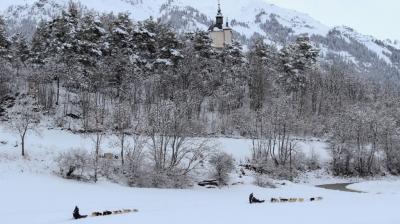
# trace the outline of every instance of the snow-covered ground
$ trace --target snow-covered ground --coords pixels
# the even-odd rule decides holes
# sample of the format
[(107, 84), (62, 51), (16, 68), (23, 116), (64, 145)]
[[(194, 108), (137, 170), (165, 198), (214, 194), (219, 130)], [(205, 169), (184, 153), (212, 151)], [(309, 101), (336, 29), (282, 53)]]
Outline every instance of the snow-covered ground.
[[(140, 223), (144, 224), (175, 223), (193, 224), (216, 223), (262, 223), (353, 224), (400, 224), (400, 216), (396, 213), (400, 196), (400, 182), (392, 181), (369, 182), (350, 186), (352, 188), (366, 192), (362, 194), (328, 190), (315, 187), (313, 183), (327, 183), (346, 182), (346, 179), (328, 178), (323, 172), (314, 174), (309, 183), (293, 183), (287, 182), (283, 185), (277, 184), (278, 189), (262, 188), (252, 185), (252, 176), (246, 176), (241, 179), (243, 184), (233, 185), (219, 189), (209, 189), (198, 187), (183, 190), (173, 189), (157, 189), (131, 188), (103, 181), (96, 183), (83, 183), (70, 180), (65, 180), (53, 175), (54, 165), (51, 161), (58, 153), (72, 148), (81, 147), (90, 150), (93, 144), (90, 138), (59, 130), (43, 130), (41, 136), (29, 135), (27, 143), (28, 159), (21, 159), (19, 155), (19, 147), (15, 147), (18, 141), (15, 134), (9, 131), (4, 124), (0, 124), (0, 141), (7, 144), (0, 143), (0, 223), (9, 224), (48, 224), (71, 223), (106, 224)], [(225, 151), (232, 153), (237, 160), (242, 160), (250, 154), (251, 140), (241, 139), (218, 138), (216, 140)], [(139, 209), (139, 213), (133, 213), (76, 220), (72, 220), (72, 211), (75, 205), (79, 206), (81, 213), (86, 214), (96, 211), (126, 209)], [(312, 139), (305, 141), (299, 141), (299, 148), (305, 152), (315, 151), (323, 158), (328, 158), (324, 143)], [(271, 197), (303, 198), (307, 200), (302, 203), (269, 203)], [(252, 191), (257, 198), (268, 199), (266, 204), (249, 204), (247, 200)], [(104, 150), (113, 150), (112, 139), (107, 139), (103, 145)], [(311, 202), (306, 199), (319, 196), (325, 198), (321, 201)], [(385, 184), (379, 187), (379, 183)]]
[[(185, 190), (169, 190), (128, 188), (108, 183), (88, 184), (65, 180), (50, 176), (16, 173), (12, 175), (0, 175), (0, 211), (1, 223), (14, 224), (44, 224), (79, 223), (95, 224), (152, 223), (200, 224), (207, 223), (275, 223), (287, 224), (292, 223), (323, 224), (375, 224), (379, 223), (390, 224), (400, 224), (400, 217), (397, 212), (400, 195), (384, 194), (363, 194), (326, 190), (310, 186), (295, 184), (288, 184), (275, 189), (264, 189), (248, 184), (228, 187), (221, 189), (211, 189), (197, 188)], [(94, 211), (113, 210), (125, 208), (133, 208), (140, 209), (138, 213), (91, 218), (80, 220), (72, 220), (71, 214), (75, 205), (79, 206), (81, 213), (90, 213)], [(248, 204), (247, 200), (249, 192), (253, 192), (257, 197), (268, 199), (272, 197), (290, 197), (307, 198), (319, 196), (323, 197), (323, 201), (296, 203), (282, 203)]]
[(397, 179), (386, 180), (388, 179), (384, 180), (380, 180), (370, 181), (349, 185), (348, 188), (351, 189), (369, 193), (374, 194), (400, 194), (400, 181)]
[[(92, 150), (94, 146), (94, 139), (87, 135), (78, 134), (74, 134), (70, 132), (56, 129), (51, 129), (41, 128), (39, 134), (33, 133), (27, 135), (26, 140), (26, 150), (28, 155), (32, 153), (36, 154), (45, 152), (46, 154), (50, 153), (54, 154), (75, 148), (82, 148), (88, 150)], [(212, 139), (213, 143), (222, 150), (232, 154), (237, 161), (243, 161), (250, 156), (252, 145), (252, 139), (234, 138), (221, 137)], [(296, 149), (303, 152), (308, 155), (313, 151), (320, 157), (321, 161), (325, 162), (330, 158), (326, 148), (327, 144), (316, 139), (305, 139), (303, 140), (296, 140)], [(20, 150), (19, 141), (18, 136), (10, 130), (4, 123), (0, 123), (0, 142), (4, 140), (8, 144), (0, 144), (0, 153), (11, 152), (15, 152)], [(117, 140), (115, 136), (109, 136), (102, 143), (102, 152), (113, 152), (118, 153)]]

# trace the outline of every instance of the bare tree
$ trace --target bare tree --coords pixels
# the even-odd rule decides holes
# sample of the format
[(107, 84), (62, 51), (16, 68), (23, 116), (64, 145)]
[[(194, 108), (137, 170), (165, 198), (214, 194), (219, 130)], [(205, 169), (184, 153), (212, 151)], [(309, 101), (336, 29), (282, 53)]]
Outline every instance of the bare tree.
[(234, 163), (234, 159), (230, 154), (221, 151), (216, 153), (212, 155), (209, 161), (209, 162), (212, 167), (212, 173), (213, 177), (217, 179), (219, 185), (226, 185), (229, 180), (229, 174), (234, 168), (235, 167)]
[(125, 102), (119, 102), (114, 112), (114, 123), (116, 124), (115, 131), (116, 134), (118, 138), (120, 150), (121, 166), (124, 166), (124, 159), (126, 144), (126, 136), (128, 132), (132, 125), (131, 116), (129, 109), (126, 104), (123, 103)]
[(38, 131), (38, 125), (40, 120), (39, 109), (39, 108), (33, 106), (33, 105), (26, 101), (23, 101), (19, 104), (15, 105), (11, 112), (11, 129), (18, 133), (19, 137), (21, 141), (21, 155), (24, 156), (26, 155), (25, 150), (25, 140), (28, 133), (32, 131)]
[(195, 132), (194, 128), (196, 125), (190, 122), (186, 116), (187, 114), (187, 107), (181, 105), (177, 105), (170, 101), (163, 101), (156, 105), (149, 115), (149, 126), (146, 134), (150, 137), (150, 155), (151, 159), (154, 163), (154, 167), (157, 172), (163, 172), (167, 174), (186, 175), (198, 167), (200, 163), (204, 160), (213, 146), (208, 139), (196, 139), (191, 136)]
[(94, 180), (96, 183), (98, 179), (99, 163), (99, 159), (102, 141), (106, 133), (108, 123), (107, 116), (107, 112), (104, 97), (100, 93), (96, 93), (94, 102), (91, 106), (90, 120), (89, 125), (90, 129), (88, 133), (92, 139), (94, 144), (95, 151), (94, 156), (95, 156), (94, 161)]

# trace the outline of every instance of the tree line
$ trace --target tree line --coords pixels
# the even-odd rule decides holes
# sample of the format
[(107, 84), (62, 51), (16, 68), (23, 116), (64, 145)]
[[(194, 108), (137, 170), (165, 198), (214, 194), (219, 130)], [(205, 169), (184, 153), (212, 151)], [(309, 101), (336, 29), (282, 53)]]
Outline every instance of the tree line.
[[(93, 12), (82, 11), (72, 2), (68, 9), (52, 20), (40, 22), (31, 40), (18, 33), (8, 37), (4, 23), (0, 19), (0, 45), (1, 69), (0, 98), (5, 100), (7, 95), (27, 99), (21, 107), (26, 109), (29, 105), (38, 113), (51, 115), (56, 126), (94, 135), (96, 164), (98, 160), (103, 136), (113, 132), (119, 139), (121, 166), (128, 166), (126, 161), (136, 161), (128, 165), (133, 169), (139, 169), (136, 163), (143, 160), (141, 138), (146, 137), (151, 149), (145, 158), (151, 160), (153, 169), (168, 176), (172, 173), (188, 174), (201, 163), (209, 146), (202, 141), (192, 144), (193, 137), (222, 136), (241, 136), (254, 139), (251, 162), (266, 169), (291, 170), (307, 169), (304, 164), (296, 163), (302, 157), (296, 148), (294, 136), (314, 136), (328, 139), (332, 156), (331, 169), (337, 175), (372, 175), (388, 171), (394, 175), (400, 171), (399, 130), (399, 85), (384, 77), (378, 80), (366, 78), (343, 58), (335, 57), (328, 61), (318, 62), (319, 51), (306, 36), (299, 36), (294, 41), (281, 46), (268, 45), (261, 39), (253, 39), (245, 51), (237, 41), (220, 49), (214, 49), (208, 33), (200, 30), (192, 33), (179, 34), (160, 20), (149, 19), (141, 22), (133, 22), (127, 14), (101, 14)], [(126, 145), (126, 139), (133, 137), (137, 145)]]

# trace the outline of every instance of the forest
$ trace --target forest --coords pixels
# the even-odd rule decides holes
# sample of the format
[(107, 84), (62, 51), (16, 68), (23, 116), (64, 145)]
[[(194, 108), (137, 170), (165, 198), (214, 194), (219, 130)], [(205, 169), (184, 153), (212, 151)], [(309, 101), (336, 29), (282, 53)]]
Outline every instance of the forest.
[[(88, 159), (95, 164), (93, 178), (97, 181), (97, 175), (109, 175), (114, 172), (127, 178), (132, 185), (149, 186), (168, 186), (185, 183), (214, 148), (209, 138), (218, 136), (239, 137), (253, 139), (252, 155), (247, 165), (262, 173), (293, 177), (296, 173), (319, 168), (317, 158), (306, 159), (296, 148), (296, 138), (307, 136), (317, 137), (328, 142), (332, 160), (328, 167), (335, 176), (369, 176), (387, 174), (400, 175), (400, 84), (384, 74), (373, 78), (365, 76), (350, 63), (339, 57), (333, 57), (329, 60), (320, 60), (319, 50), (305, 34), (282, 46), (268, 45), (261, 39), (255, 39), (243, 47), (238, 41), (221, 49), (213, 48), (208, 32), (199, 30), (192, 33), (178, 33), (170, 26), (152, 18), (140, 22), (132, 21), (128, 14), (102, 14), (82, 11), (73, 3), (55, 19), (39, 24), (32, 38), (27, 38), (18, 33), (9, 35), (4, 20), (0, 18), (0, 119), (11, 124), (21, 137), (23, 157), (25, 135), (42, 121), (51, 121), (51, 126), (81, 133), (90, 133), (95, 140), (93, 155), (77, 150), (59, 158), (62, 172), (65, 176), (87, 172)], [(117, 135), (121, 149), (119, 165), (101, 164), (100, 154), (102, 139), (107, 135)], [(231, 158), (227, 155), (221, 153), (210, 155), (222, 182), (226, 168), (231, 169)], [(128, 146), (127, 139), (133, 139), (134, 144)], [(105, 170), (115, 166), (114, 171)]]

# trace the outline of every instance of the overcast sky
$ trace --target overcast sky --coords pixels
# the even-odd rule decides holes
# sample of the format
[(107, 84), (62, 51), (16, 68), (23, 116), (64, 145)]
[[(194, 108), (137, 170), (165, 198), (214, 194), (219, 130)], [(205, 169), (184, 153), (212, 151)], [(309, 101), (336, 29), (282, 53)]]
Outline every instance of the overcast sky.
[(312, 17), (329, 26), (344, 25), (349, 26), (364, 34), (369, 34), (377, 37), (381, 39), (385, 39), (387, 38), (400, 40), (400, 0), (264, 0), (270, 3), (287, 8), (294, 9), (308, 14)]

